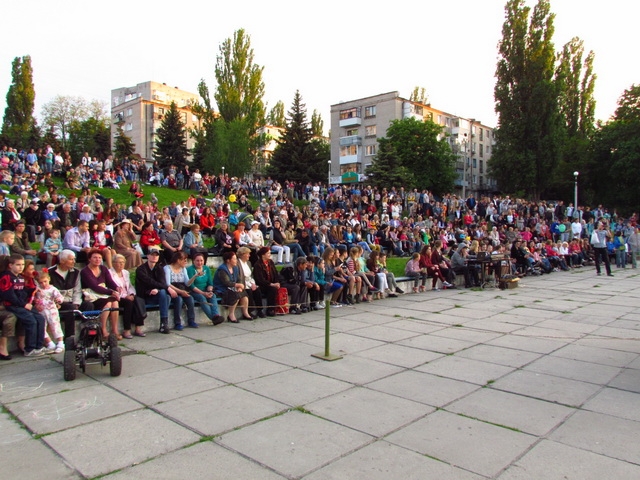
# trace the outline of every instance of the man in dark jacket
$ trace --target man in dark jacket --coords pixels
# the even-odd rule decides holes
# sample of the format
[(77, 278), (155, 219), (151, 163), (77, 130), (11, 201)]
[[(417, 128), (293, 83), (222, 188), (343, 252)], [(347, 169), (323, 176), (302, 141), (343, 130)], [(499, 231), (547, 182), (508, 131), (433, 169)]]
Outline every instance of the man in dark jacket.
[(168, 310), (171, 299), (166, 281), (166, 277), (163, 269), (158, 263), (160, 257), (160, 253), (158, 249), (153, 247), (148, 250), (147, 261), (141, 265), (136, 270), (136, 294), (140, 297), (144, 299), (146, 304), (159, 304), (161, 321), (159, 332), (165, 334), (169, 334), (168, 317)]

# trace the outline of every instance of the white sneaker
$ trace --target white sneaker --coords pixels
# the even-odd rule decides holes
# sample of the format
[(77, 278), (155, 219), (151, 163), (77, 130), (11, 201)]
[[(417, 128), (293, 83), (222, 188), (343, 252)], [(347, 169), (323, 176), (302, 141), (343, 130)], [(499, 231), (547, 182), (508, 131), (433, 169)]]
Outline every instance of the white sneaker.
[(34, 357), (43, 356), (45, 351), (45, 349), (34, 349), (32, 350), (27, 352), (27, 351), (24, 352), (24, 356), (27, 357)]
[(316, 304), (319, 309), (325, 309), (326, 307), (325, 302), (323, 301), (321, 301)]
[(57, 354), (62, 353), (65, 351), (65, 347), (64, 343), (60, 342), (56, 345), (54, 354), (55, 353)]
[(453, 285), (446, 281), (444, 283), (443, 281), (443, 286), (449, 288), (453, 286)]
[(56, 345), (52, 343), (51, 344), (50, 344), (44, 349), (44, 353), (49, 354), (54, 354), (56, 350)]

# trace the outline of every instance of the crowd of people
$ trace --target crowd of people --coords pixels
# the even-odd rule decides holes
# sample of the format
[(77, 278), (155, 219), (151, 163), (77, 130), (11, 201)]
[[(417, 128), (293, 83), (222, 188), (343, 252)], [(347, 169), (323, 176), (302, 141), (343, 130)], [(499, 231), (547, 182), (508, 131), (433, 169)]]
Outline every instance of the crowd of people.
[[(118, 310), (104, 312), (101, 318), (103, 333), (126, 338), (145, 335), (143, 324), (147, 305), (159, 306), (162, 333), (169, 333), (169, 309), (173, 309), (173, 329), (197, 328), (196, 309), (200, 309), (215, 326), (225, 320), (219, 313), (219, 302), (228, 308), (226, 320), (232, 323), (284, 313), (299, 314), (325, 307), (325, 300), (335, 307), (403, 294), (385, 263), (388, 256), (407, 257), (405, 273), (416, 293), (427, 290), (427, 279), (432, 278), (431, 289), (454, 288), (456, 275), (463, 277), (465, 287), (479, 286), (486, 275), (537, 275), (595, 264), (598, 275), (604, 262), (606, 273), (611, 276), (610, 257), (618, 268), (625, 268), (628, 259), (634, 269), (640, 244), (636, 213), (625, 219), (599, 205), (595, 208), (490, 196), (460, 198), (453, 193), (437, 198), (427, 190), (381, 189), (359, 185), (329, 185), (236, 178), (171, 167), (163, 170), (134, 161), (97, 160), (86, 154), (75, 169), (67, 156), (49, 151), (21, 153), (5, 147), (0, 155), (0, 171), (2, 175), (0, 251), (4, 264), (0, 266), (0, 299), (3, 303), (0, 359), (8, 359), (7, 337), (17, 334), (19, 346), (28, 357), (64, 351), (63, 337), (74, 334), (74, 309), (121, 309), (123, 331), (119, 331)], [(161, 206), (153, 193), (147, 199), (142, 190), (146, 183), (191, 190), (189, 199)], [(132, 195), (131, 205), (119, 205), (92, 186), (117, 187), (126, 182)], [(51, 177), (57, 174), (65, 177), (68, 186), (80, 189), (66, 197), (59, 194)], [(209, 255), (221, 256), (221, 265), (213, 272), (206, 264)], [(38, 275), (36, 263), (46, 264), (46, 269)], [(79, 271), (76, 262), (87, 264)], [(488, 256), (495, 261), (477, 261)], [(135, 269), (135, 283), (129, 276)], [(181, 321), (186, 306), (186, 322)]]

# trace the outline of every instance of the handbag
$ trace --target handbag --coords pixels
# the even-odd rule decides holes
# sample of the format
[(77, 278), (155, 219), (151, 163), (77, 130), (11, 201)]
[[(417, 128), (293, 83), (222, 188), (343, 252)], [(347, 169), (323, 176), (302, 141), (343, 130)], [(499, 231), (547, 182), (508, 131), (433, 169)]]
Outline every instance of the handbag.
[(599, 238), (596, 230), (594, 230), (591, 236), (590, 241), (591, 244), (594, 245), (597, 243), (599, 243)]
[(112, 295), (104, 294), (100, 294), (88, 288), (84, 288), (86, 289), (82, 289), (83, 296), (86, 301), (90, 302), (94, 302), (100, 299), (103, 299), (108, 298)]
[(135, 317), (139, 319), (145, 319), (147, 316), (146, 306), (145, 302), (143, 298), (135, 295), (133, 302), (133, 308)]

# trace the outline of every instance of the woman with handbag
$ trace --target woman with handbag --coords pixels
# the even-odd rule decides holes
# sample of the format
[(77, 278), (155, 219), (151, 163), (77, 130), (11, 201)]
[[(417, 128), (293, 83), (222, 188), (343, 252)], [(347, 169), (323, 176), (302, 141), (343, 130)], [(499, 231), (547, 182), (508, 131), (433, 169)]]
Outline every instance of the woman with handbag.
[(188, 326), (192, 328), (198, 328), (195, 318), (195, 303), (193, 298), (190, 293), (191, 287), (196, 278), (195, 276), (190, 279), (186, 268), (188, 257), (186, 253), (182, 252), (177, 252), (173, 255), (171, 264), (164, 266), (164, 270), (169, 293), (173, 299), (174, 307), (174, 329), (180, 331), (184, 329), (180, 318), (183, 302), (187, 307), (187, 316)]
[(84, 300), (92, 302), (96, 310), (111, 309), (117, 310), (103, 312), (100, 318), (103, 336), (106, 338), (109, 334), (107, 328), (107, 319), (110, 320), (111, 328), (112, 332), (117, 336), (118, 340), (123, 339), (118, 330), (119, 303), (120, 295), (118, 290), (118, 286), (113, 280), (109, 271), (103, 264), (103, 252), (97, 249), (93, 249), (88, 252), (88, 265), (80, 271), (80, 276)]
[(239, 321), (235, 315), (236, 306), (240, 306), (242, 313), (242, 318), (246, 320), (253, 320), (248, 310), (248, 297), (245, 290), (245, 285), (240, 282), (240, 275), (236, 253), (231, 251), (223, 252), (223, 264), (217, 269), (213, 280), (215, 293), (222, 298), (223, 302), (229, 309), (227, 320), (232, 323), (238, 323)]
[[(146, 311), (144, 299), (136, 296), (136, 292), (130, 281), (130, 274), (125, 268), (126, 260), (123, 255), (116, 254), (113, 260), (113, 267), (109, 270), (113, 280), (117, 285), (120, 296), (119, 304), (123, 309), (123, 338), (132, 340), (133, 336), (144, 337), (147, 335), (141, 330), (146, 316)], [(135, 328), (133, 334), (131, 332), (131, 325), (134, 324)]]
[(114, 237), (114, 245), (116, 252), (124, 256), (126, 260), (126, 269), (136, 268), (142, 264), (140, 252), (133, 246), (137, 239), (131, 229), (132, 221), (128, 219), (125, 219), (120, 222), (120, 226)]

